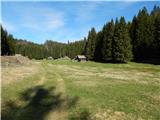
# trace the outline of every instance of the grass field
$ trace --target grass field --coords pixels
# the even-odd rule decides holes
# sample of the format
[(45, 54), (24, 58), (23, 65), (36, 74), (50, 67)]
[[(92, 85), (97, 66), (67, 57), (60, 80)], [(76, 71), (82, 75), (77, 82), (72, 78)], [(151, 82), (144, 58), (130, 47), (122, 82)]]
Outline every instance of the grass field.
[(80, 63), (67, 60), (57, 60), (51, 61), (43, 60), (41, 61), (33, 61), (33, 63), (29, 65), (5, 67), (2, 67), (2, 120), (71, 120), (138, 120), (146, 119), (153, 120), (160, 120), (160, 65), (142, 64), (138, 63), (118, 64), (88, 62), (84, 63)]

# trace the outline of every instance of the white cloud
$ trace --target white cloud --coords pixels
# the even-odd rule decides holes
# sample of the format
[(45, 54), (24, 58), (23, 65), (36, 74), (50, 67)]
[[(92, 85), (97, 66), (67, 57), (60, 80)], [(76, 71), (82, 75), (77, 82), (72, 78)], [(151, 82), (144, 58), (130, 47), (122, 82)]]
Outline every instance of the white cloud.
[(96, 10), (96, 8), (103, 2), (99, 2), (97, 1), (95, 2), (86, 2), (86, 4), (82, 3), (84, 4), (79, 5), (78, 9), (77, 10), (77, 15), (75, 20), (78, 21), (79, 21), (83, 22), (84, 20), (84, 22), (87, 21), (91, 20), (94, 14), (94, 10)]
[(65, 21), (63, 12), (54, 10), (55, 9), (45, 8), (43, 5), (42, 9), (40, 6), (36, 7), (32, 6), (28, 6), (30, 7), (28, 8), (23, 9), (23, 14), (20, 14), (20, 18), (22, 22), (21, 21), (20, 26), (25, 27), (23, 28), (31, 29), (33, 31), (41, 31), (43, 32), (54, 31), (65, 25)]
[(46, 19), (45, 23), (44, 21), (44, 26), (46, 26), (46, 28), (50, 30), (54, 30), (64, 26), (65, 22), (64, 21), (63, 15), (60, 13), (56, 13), (58, 12), (54, 13), (56, 12), (49, 14), (45, 15)]

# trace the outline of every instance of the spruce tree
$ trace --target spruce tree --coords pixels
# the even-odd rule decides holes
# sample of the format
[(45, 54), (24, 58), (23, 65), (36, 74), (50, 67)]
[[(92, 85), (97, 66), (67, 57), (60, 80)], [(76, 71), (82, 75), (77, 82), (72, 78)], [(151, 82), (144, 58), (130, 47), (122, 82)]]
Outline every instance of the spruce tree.
[(7, 33), (7, 31), (3, 29), (2, 24), (1, 26), (1, 55), (13, 55), (15, 52), (15, 45), (13, 36)]
[(91, 31), (89, 31), (87, 40), (87, 44), (86, 55), (89, 60), (93, 60), (94, 58), (95, 47), (96, 37), (96, 33), (95, 28), (92, 28)]
[(150, 28), (150, 24), (149, 15), (146, 8), (144, 7), (143, 9), (139, 11), (137, 18), (137, 23), (135, 43), (136, 44), (135, 57), (137, 59), (146, 59), (148, 56), (150, 52), (150, 44), (151, 44), (153, 40), (152, 37), (153, 39), (153, 34), (151, 29)]
[(155, 29), (155, 36), (154, 37), (155, 44), (154, 48), (155, 46), (156, 58), (160, 58), (160, 10), (159, 8), (159, 13), (157, 15), (155, 19), (155, 25), (154, 23)]
[(9, 55), (14, 55), (15, 53), (15, 42), (13, 37), (10, 33), (7, 38), (8, 43), (9, 47)]
[(119, 56), (118, 53), (119, 55), (118, 51), (119, 53), (118, 49), (119, 50), (118, 46), (119, 48), (118, 38), (119, 40), (119, 24), (118, 26), (119, 22), (117, 17), (116, 19), (115, 24), (114, 34), (112, 44), (112, 57), (113, 61), (117, 61)]
[(152, 36), (153, 42), (151, 44), (151, 49), (150, 50), (152, 54), (153, 55), (150, 57), (154, 58), (160, 58), (160, 7), (155, 5), (152, 11), (151, 12), (150, 17), (150, 21), (152, 21), (152, 27), (151, 25), (153, 33), (153, 38)]
[(97, 33), (96, 42), (94, 56), (94, 60), (97, 61), (102, 61), (102, 53), (103, 49), (102, 51), (103, 41), (103, 33), (104, 32), (100, 31)]
[(87, 47), (87, 40), (85, 36), (84, 39), (84, 47), (83, 54), (86, 55)]
[(7, 35), (8, 35), (7, 31), (4, 30), (2, 26), (1, 27), (1, 55), (8, 55), (9, 51), (9, 47), (7, 39)]
[(134, 16), (132, 21), (131, 26), (129, 30), (129, 32), (130, 34), (132, 47), (133, 55), (136, 56), (138, 51), (137, 50), (137, 41), (136, 43), (137, 35), (136, 37), (137, 25), (138, 24), (137, 21), (138, 23), (137, 18), (138, 17)]
[(103, 58), (104, 61), (108, 61), (112, 60), (112, 42), (114, 31), (114, 23), (112, 19), (111, 22), (108, 23), (104, 26), (103, 31), (103, 39), (102, 52), (101, 50)]
[(121, 16), (120, 21), (119, 23), (117, 18), (116, 20), (114, 34), (112, 48), (113, 61), (116, 62), (125, 62), (129, 61), (132, 57), (132, 49), (131, 45), (130, 38), (127, 27), (124, 17), (122, 17)]

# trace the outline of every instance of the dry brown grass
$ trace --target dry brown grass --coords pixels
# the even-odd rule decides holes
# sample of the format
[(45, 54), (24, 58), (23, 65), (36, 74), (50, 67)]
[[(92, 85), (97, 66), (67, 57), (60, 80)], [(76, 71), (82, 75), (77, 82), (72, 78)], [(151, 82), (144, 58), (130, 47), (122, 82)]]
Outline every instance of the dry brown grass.
[[(79, 80), (81, 80), (86, 79), (84, 80), (90, 79), (92, 77), (97, 77), (105, 79), (116, 79), (120, 81), (118, 82), (126, 82), (130, 81), (139, 83), (143, 84), (147, 84), (151, 82), (156, 84), (160, 84), (160, 80), (159, 77), (160, 73), (156, 75), (152, 72), (148, 71), (130, 70), (119, 69), (107, 68), (99, 70), (97, 68), (93, 67), (87, 68), (89, 67), (72, 66), (68, 67), (67, 65), (56, 65), (58, 66), (53, 66), (60, 70), (68, 76), (65, 77), (69, 78), (73, 78)], [(77, 82), (78, 84), (81, 82)], [(88, 81), (85, 81), (85, 82), (86, 83)], [(84, 82), (83, 80), (82, 82)]]
[(66, 115), (67, 117), (67, 112), (65, 111), (60, 110), (58, 111), (51, 111), (47, 116), (45, 119), (46, 120), (67, 120)]
[(1, 62), (2, 66), (5, 66), (14, 65), (12, 64), (17, 65), (25, 64), (25, 65), (30, 63), (30, 61), (28, 57), (25, 57), (20, 55), (17, 55), (13, 56), (1, 56)]
[(143, 120), (143, 119), (139, 117), (135, 118), (131, 115), (129, 114), (125, 114), (127, 113), (119, 111), (115, 111), (108, 109), (99, 109), (97, 112), (92, 115), (92, 119), (95, 120), (133, 120), (134, 119), (139, 120)]
[(20, 80), (22, 80), (27, 77), (32, 75), (38, 72), (38, 65), (37, 65), (33, 63), (28, 65), (11, 66), (2, 66), (1, 72), (2, 76), (2, 85), (10, 84), (14, 82), (16, 82)]

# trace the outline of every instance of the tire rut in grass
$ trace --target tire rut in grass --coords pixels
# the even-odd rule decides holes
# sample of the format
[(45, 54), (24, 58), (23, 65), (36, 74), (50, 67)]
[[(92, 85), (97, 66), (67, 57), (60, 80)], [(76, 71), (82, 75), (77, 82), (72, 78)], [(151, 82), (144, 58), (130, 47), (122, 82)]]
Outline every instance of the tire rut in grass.
[[(55, 111), (52, 111), (48, 114), (47, 119), (48, 120), (53, 120), (51, 119), (58, 120), (65, 120), (67, 118), (67, 114), (66, 103), (67, 105), (66, 101), (65, 86), (64, 80), (61, 76), (55, 69), (53, 70), (51, 65), (49, 63), (47, 70), (50, 71), (52, 70), (53, 71), (49, 74), (54, 74), (56, 79), (57, 84), (56, 87), (56, 93), (61, 95), (60, 98), (62, 101), (65, 101), (63, 102), (62, 102), (61, 106)], [(48, 74), (47, 72), (46, 75)]]
[(59, 73), (55, 72), (55, 74), (57, 78), (57, 88), (59, 92), (63, 94), (64, 97), (65, 93), (65, 84), (63, 79)]

